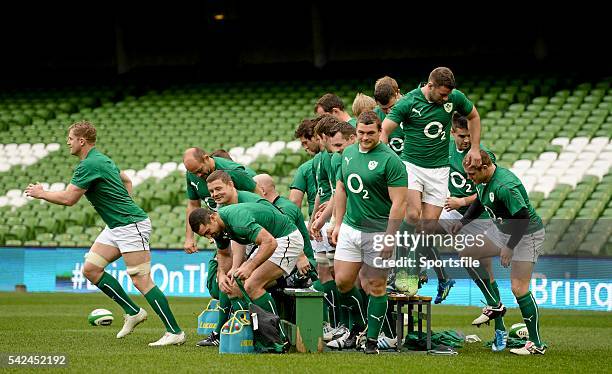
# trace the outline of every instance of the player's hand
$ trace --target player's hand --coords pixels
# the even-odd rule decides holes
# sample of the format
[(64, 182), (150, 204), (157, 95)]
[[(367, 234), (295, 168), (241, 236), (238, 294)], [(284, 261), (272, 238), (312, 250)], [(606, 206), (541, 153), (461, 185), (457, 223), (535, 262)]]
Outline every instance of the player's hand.
[(319, 205), (319, 206), (315, 213), (314, 211), (315, 216), (315, 218), (317, 214), (321, 214), (325, 209), (329, 203), (329, 201), (328, 201)]
[(319, 219), (315, 219), (312, 223), (309, 230), (310, 236), (315, 240), (319, 242), (323, 241), (322, 240), (322, 235), (320, 229), (321, 223), (318, 223)]
[(459, 233), (459, 231), (463, 228), (463, 224), (459, 221), (458, 221), (452, 225), (450, 230), (452, 235)]
[(501, 265), (506, 268), (510, 266), (512, 260), (513, 254), (513, 250), (509, 249), (508, 247), (504, 246), (501, 250), (500, 255)]
[(43, 186), (39, 183), (35, 183), (37, 184), (29, 184), (25, 191), (26, 196), (39, 199), (40, 198), (41, 198), (44, 192)]
[(333, 247), (335, 247), (335, 243), (332, 243), (331, 239), (332, 237), (333, 231), (335, 227), (330, 225), (327, 230), (326, 235), (327, 233), (327, 240), (329, 244)]
[(198, 250), (198, 249), (194, 238), (187, 238), (184, 243), (184, 251), (189, 254), (191, 254), (199, 251)]
[(298, 256), (296, 266), (299, 274), (304, 275), (306, 275), (308, 271), (310, 268), (310, 263), (307, 258), (303, 253), (302, 255)]
[(232, 280), (227, 274), (223, 273), (219, 273), (218, 276), (218, 280), (219, 288), (226, 294), (230, 294), (232, 291)]
[(249, 263), (245, 263), (239, 267), (236, 271), (234, 271), (233, 276), (234, 280), (236, 278), (243, 280), (243, 281), (249, 278), (253, 271), (249, 265), (247, 264)]
[(465, 161), (465, 162), (469, 162), (470, 167), (477, 167), (481, 166), (482, 162), (482, 160), (480, 154), (480, 150), (476, 148), (472, 147), (466, 155), (465, 158), (469, 161)]
[(447, 211), (456, 210), (461, 207), (465, 206), (465, 198), (449, 197), (448, 197), (445, 202), (444, 209)]
[(337, 247), (338, 238), (340, 227), (341, 226), (334, 226), (332, 233), (329, 240), (330, 244), (335, 247), (336, 245)]
[(394, 244), (389, 246), (385, 244), (383, 244), (383, 247), (380, 253), (380, 257), (383, 259), (388, 259), (393, 255), (393, 251), (395, 246)]

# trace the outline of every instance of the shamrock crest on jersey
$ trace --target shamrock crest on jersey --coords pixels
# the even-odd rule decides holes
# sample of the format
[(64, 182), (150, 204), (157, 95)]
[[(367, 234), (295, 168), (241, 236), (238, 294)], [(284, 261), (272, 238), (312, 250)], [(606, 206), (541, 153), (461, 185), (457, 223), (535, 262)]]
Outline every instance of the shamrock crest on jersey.
[(374, 170), (378, 164), (378, 162), (376, 161), (370, 161), (368, 164), (368, 169), (370, 170)]

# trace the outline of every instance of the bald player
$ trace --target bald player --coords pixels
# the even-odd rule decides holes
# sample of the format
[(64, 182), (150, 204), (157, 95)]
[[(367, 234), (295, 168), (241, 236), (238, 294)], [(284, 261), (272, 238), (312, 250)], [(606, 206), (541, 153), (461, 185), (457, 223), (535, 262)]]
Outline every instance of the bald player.
[(210, 174), (216, 170), (223, 170), (229, 174), (237, 190), (253, 192), (262, 195), (261, 191), (253, 180), (244, 166), (222, 157), (210, 156), (203, 149), (196, 147), (185, 150), (183, 157), (183, 163), (187, 171), (186, 173), (187, 195), (188, 201), (186, 215), (186, 236), (184, 246), (185, 252), (190, 253), (197, 252), (197, 246), (195, 241), (193, 232), (188, 222), (188, 217), (193, 210), (202, 206), (201, 201), (203, 200), (206, 206), (212, 209), (216, 209), (216, 204), (212, 198), (207, 187), (206, 179)]

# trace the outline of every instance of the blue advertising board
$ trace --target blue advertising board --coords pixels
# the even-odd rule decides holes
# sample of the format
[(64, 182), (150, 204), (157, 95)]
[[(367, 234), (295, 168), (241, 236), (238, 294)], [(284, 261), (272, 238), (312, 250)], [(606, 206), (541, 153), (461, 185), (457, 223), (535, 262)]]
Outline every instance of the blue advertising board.
[[(535, 267), (531, 286), (531, 290), (540, 307), (554, 308), (607, 311), (612, 310), (612, 258), (589, 258), (541, 256)], [(81, 273), (85, 254), (88, 249), (68, 248), (1, 248), (0, 253), (0, 291), (13, 291), (16, 284), (25, 284), (29, 292), (97, 292), (97, 288), (87, 281)], [(172, 250), (153, 250), (151, 271), (155, 282), (165, 294), (171, 296), (206, 297), (210, 295), (206, 287), (208, 262), (212, 257), (213, 251), (203, 251), (193, 254), (187, 254), (182, 251)], [(480, 306), (483, 298), (480, 291), (461, 269), (453, 268), (448, 271), (457, 282), (444, 304)], [(510, 307), (516, 306), (516, 302), (511, 292), (510, 281), (510, 270), (500, 267), (498, 258), (493, 260), (495, 274), (504, 304)], [(125, 270), (125, 263), (120, 259), (105, 269), (117, 279), (128, 292), (137, 293)], [(435, 297), (437, 284), (434, 273), (429, 270), (430, 280), (418, 293)]]

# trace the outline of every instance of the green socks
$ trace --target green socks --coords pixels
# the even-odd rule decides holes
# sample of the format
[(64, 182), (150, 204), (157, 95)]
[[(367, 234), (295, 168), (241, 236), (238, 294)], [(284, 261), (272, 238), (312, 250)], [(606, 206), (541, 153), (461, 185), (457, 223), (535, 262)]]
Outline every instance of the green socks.
[(118, 281), (112, 276), (108, 272), (103, 272), (102, 277), (96, 285), (100, 290), (121, 306), (125, 313), (132, 316), (137, 314), (139, 312), (140, 308), (127, 294)]
[(471, 278), (481, 291), (487, 303), (487, 305), (495, 307), (499, 305), (499, 299), (494, 290), (492, 285), (489, 280), (489, 276), (484, 267), (466, 267), (466, 271), (467, 271)]
[(182, 331), (178, 325), (172, 312), (170, 308), (167, 300), (165, 296), (160, 289), (155, 285), (148, 293), (144, 295), (146, 299), (156, 313), (160, 318), (165, 326), (167, 331), (174, 334), (178, 334)]
[(382, 331), (385, 335), (387, 337), (392, 339), (395, 338), (396, 330), (396, 317), (395, 319), (393, 308), (387, 308), (387, 310), (384, 321), (382, 329)]
[(533, 342), (538, 347), (542, 346), (539, 333), (539, 313), (537, 305), (530, 291), (524, 295), (516, 298), (518, 304), (525, 323), (527, 327), (529, 334), (529, 340)]
[(219, 308), (218, 322), (215, 331), (218, 334), (220, 334), (222, 327), (227, 321), (229, 317), (231, 306), (231, 302), (228, 296), (225, 293), (221, 292), (219, 294), (219, 299), (218, 310)]
[[(345, 293), (339, 293), (340, 297), (340, 303), (349, 309), (350, 316), (352, 320), (361, 330), (365, 329), (366, 325), (366, 320), (364, 315), (365, 309), (364, 301), (360, 292), (355, 286), (349, 292)], [(352, 326), (346, 326), (350, 329)]]
[[(503, 319), (503, 317), (499, 317), (495, 319), (495, 329), (505, 331), (506, 329)], [(501, 298), (497, 283), (496, 281), (495, 281), (491, 283), (492, 289), (496, 298), (500, 302), (501, 302)]]
[(329, 298), (329, 295), (325, 292), (325, 288), (324, 287), (318, 279), (317, 281), (313, 282), (313, 283), (312, 287), (317, 291), (325, 293), (324, 297), (323, 310), (323, 321), (329, 323), (331, 318), (330, 317), (330, 309), (332, 306), (332, 302)]
[(367, 337), (371, 339), (377, 339), (383, 325), (386, 316), (387, 308), (387, 294), (380, 296), (374, 296), (370, 295), (369, 300), (367, 312), (368, 314), (368, 324)]
[[(263, 295), (253, 301), (253, 304), (257, 305), (263, 309), (276, 315), (278, 315), (278, 310), (276, 306), (275, 302), (270, 293), (266, 292)], [(285, 333), (280, 325), (279, 325), (282, 339), (285, 339), (286, 337)]]

